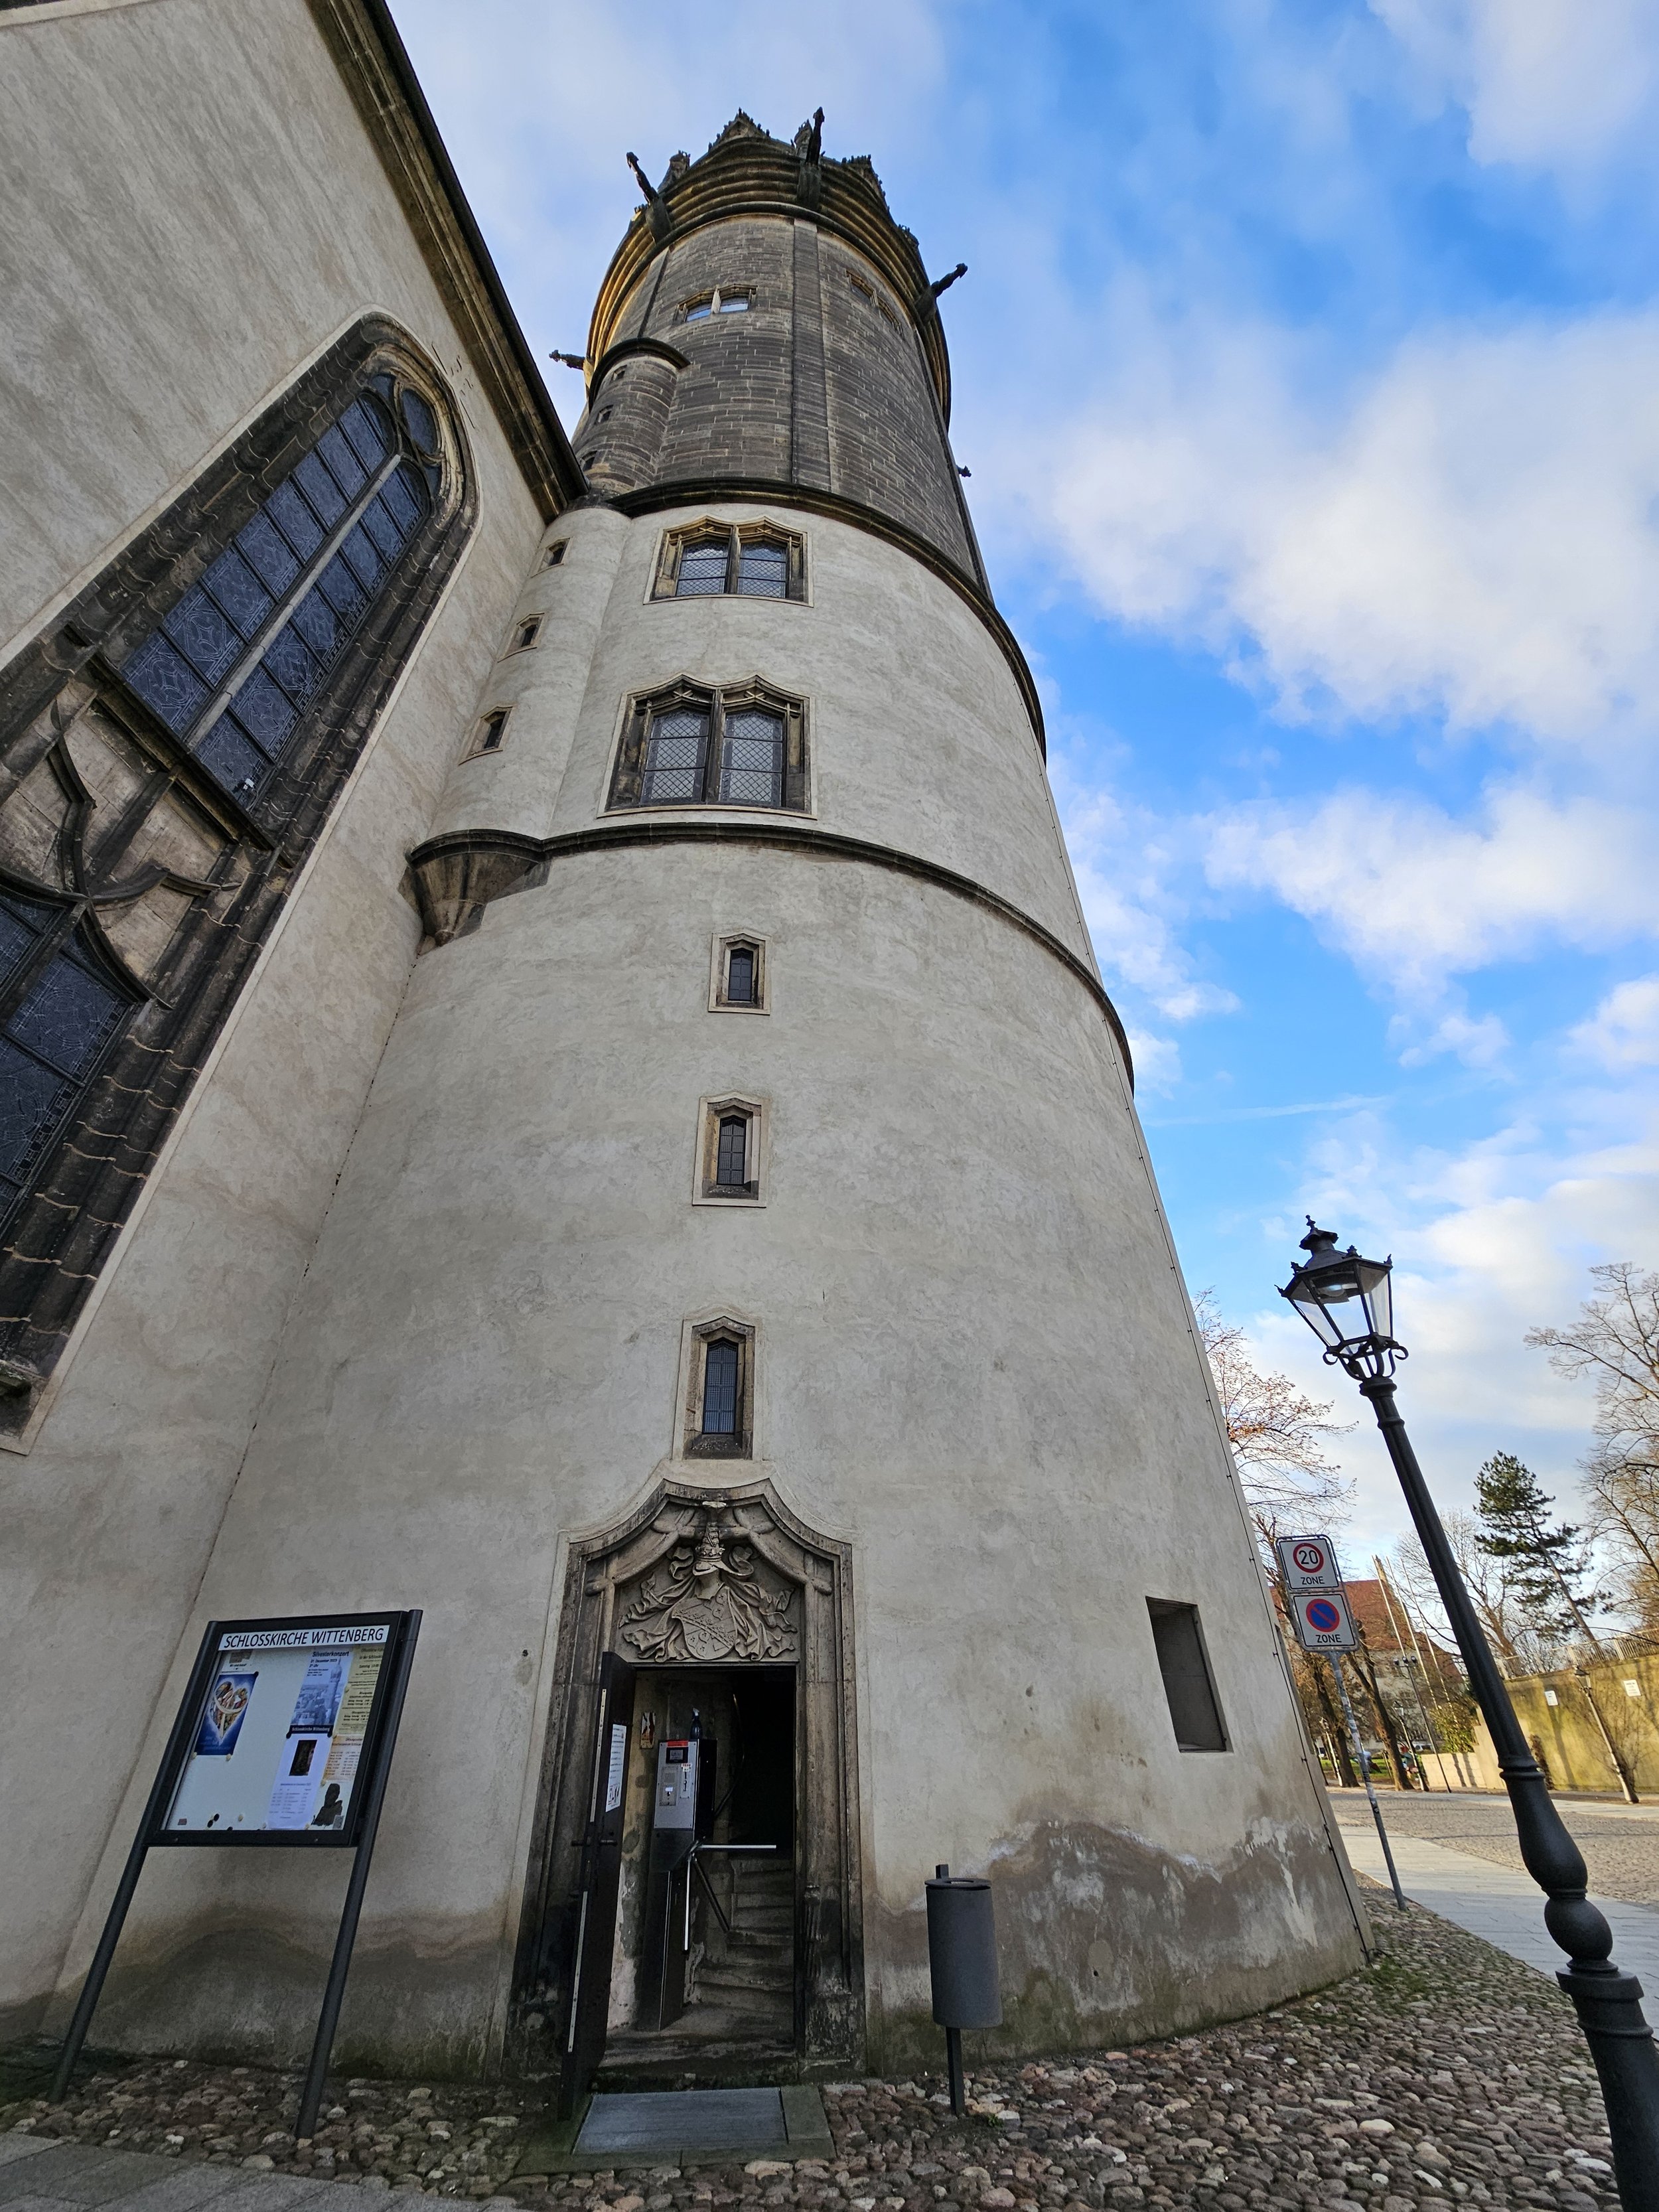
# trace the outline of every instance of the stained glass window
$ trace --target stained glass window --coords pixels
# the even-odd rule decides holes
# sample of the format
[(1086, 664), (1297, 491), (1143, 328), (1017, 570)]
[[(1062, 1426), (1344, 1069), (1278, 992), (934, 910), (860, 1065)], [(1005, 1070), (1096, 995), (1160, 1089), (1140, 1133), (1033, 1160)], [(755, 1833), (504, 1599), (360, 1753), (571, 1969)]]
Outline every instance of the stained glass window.
[(11, 1005), (10, 1015), (0, 1027), (0, 1209), (8, 1208), (28, 1180), (43, 1152), (77, 1097), (133, 1002), (105, 975), (76, 932), (64, 937), (67, 913), (7, 895), (0, 902), (0, 1000)]
[(408, 450), (431, 453), (438, 438), (435, 419), (424, 401), (410, 391), (400, 396), (401, 428), (379, 395), (367, 390), (353, 398), (241, 531), (124, 665), (123, 679), (225, 787), (246, 801), (256, 794), (293, 736), (305, 706), (323, 683), (388, 580), (432, 502), (428, 477)]
[(725, 1338), (714, 1340), (706, 1345), (702, 1426), (703, 1435), (729, 1437), (737, 1434), (738, 1392), (739, 1346), (734, 1341)]

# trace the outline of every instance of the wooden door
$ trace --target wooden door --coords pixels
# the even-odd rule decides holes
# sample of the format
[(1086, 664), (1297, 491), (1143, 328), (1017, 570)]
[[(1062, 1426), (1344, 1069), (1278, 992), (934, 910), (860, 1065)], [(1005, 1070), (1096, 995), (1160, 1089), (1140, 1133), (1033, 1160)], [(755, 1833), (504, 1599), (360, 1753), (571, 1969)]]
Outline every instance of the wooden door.
[(585, 1831), (581, 1836), (569, 1998), (560, 2080), (559, 2113), (568, 2118), (592, 2081), (603, 2055), (607, 2033), (635, 1681), (635, 1670), (612, 1654), (603, 1655), (592, 1711), (592, 1754)]

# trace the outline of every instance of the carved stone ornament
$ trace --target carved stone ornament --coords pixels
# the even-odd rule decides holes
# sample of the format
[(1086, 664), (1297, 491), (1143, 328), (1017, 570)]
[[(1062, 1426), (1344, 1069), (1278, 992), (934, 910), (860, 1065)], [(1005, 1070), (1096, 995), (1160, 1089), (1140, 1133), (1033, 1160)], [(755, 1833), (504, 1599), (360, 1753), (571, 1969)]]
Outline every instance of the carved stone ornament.
[(695, 1534), (682, 1540), (646, 1581), (620, 1620), (619, 1639), (644, 1662), (793, 1661), (798, 1656), (799, 1631), (792, 1616), (793, 1588), (763, 1581), (752, 1548), (742, 1533), (712, 1510), (704, 1512)]

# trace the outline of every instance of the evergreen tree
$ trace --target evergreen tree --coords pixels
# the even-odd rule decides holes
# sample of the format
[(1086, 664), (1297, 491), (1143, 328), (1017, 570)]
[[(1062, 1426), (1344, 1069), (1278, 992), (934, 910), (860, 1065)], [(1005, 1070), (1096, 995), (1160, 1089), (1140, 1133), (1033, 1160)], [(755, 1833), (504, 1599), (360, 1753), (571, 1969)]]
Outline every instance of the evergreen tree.
[(1479, 1547), (1493, 1559), (1508, 1563), (1507, 1577), (1518, 1604), (1539, 1635), (1554, 1643), (1571, 1641), (1576, 1632), (1593, 1645), (1596, 1640), (1588, 1616), (1606, 1604), (1604, 1593), (1585, 1586), (1589, 1561), (1581, 1528), (1564, 1523), (1552, 1526), (1549, 1516), (1554, 1500), (1543, 1492), (1533, 1472), (1514, 1455), (1499, 1451), (1483, 1465), (1475, 1479), (1477, 1514), (1481, 1525)]

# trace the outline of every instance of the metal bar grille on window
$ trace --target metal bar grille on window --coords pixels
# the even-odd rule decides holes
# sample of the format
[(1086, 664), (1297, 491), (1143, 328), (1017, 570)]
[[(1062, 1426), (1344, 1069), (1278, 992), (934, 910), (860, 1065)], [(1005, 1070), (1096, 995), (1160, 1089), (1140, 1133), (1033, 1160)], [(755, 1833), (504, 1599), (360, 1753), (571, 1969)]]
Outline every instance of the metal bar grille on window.
[(739, 1349), (737, 1344), (723, 1338), (709, 1343), (706, 1348), (702, 1426), (704, 1435), (732, 1436), (737, 1433), (738, 1387)]
[(731, 711), (726, 715), (721, 745), (719, 798), (722, 802), (775, 807), (781, 805), (784, 751), (784, 717), (763, 710), (744, 708)]
[(726, 591), (729, 550), (727, 541), (723, 538), (718, 541), (704, 541), (687, 545), (681, 551), (675, 596), (723, 595)]
[(742, 544), (739, 555), (737, 591), (743, 595), (781, 598), (787, 597), (788, 562), (787, 547), (766, 543)]
[(653, 715), (647, 738), (642, 788), (642, 804), (692, 803), (702, 799), (710, 717), (705, 710), (677, 708)]
[[(263, 784), (313, 696), (381, 592), (432, 501), (428, 475), (414, 460), (388, 407), (371, 392), (357, 396), (120, 671), (126, 684), (185, 743), (223, 787), (246, 799)], [(437, 435), (430, 410), (411, 393), (404, 394), (404, 411), (414, 434)]]

